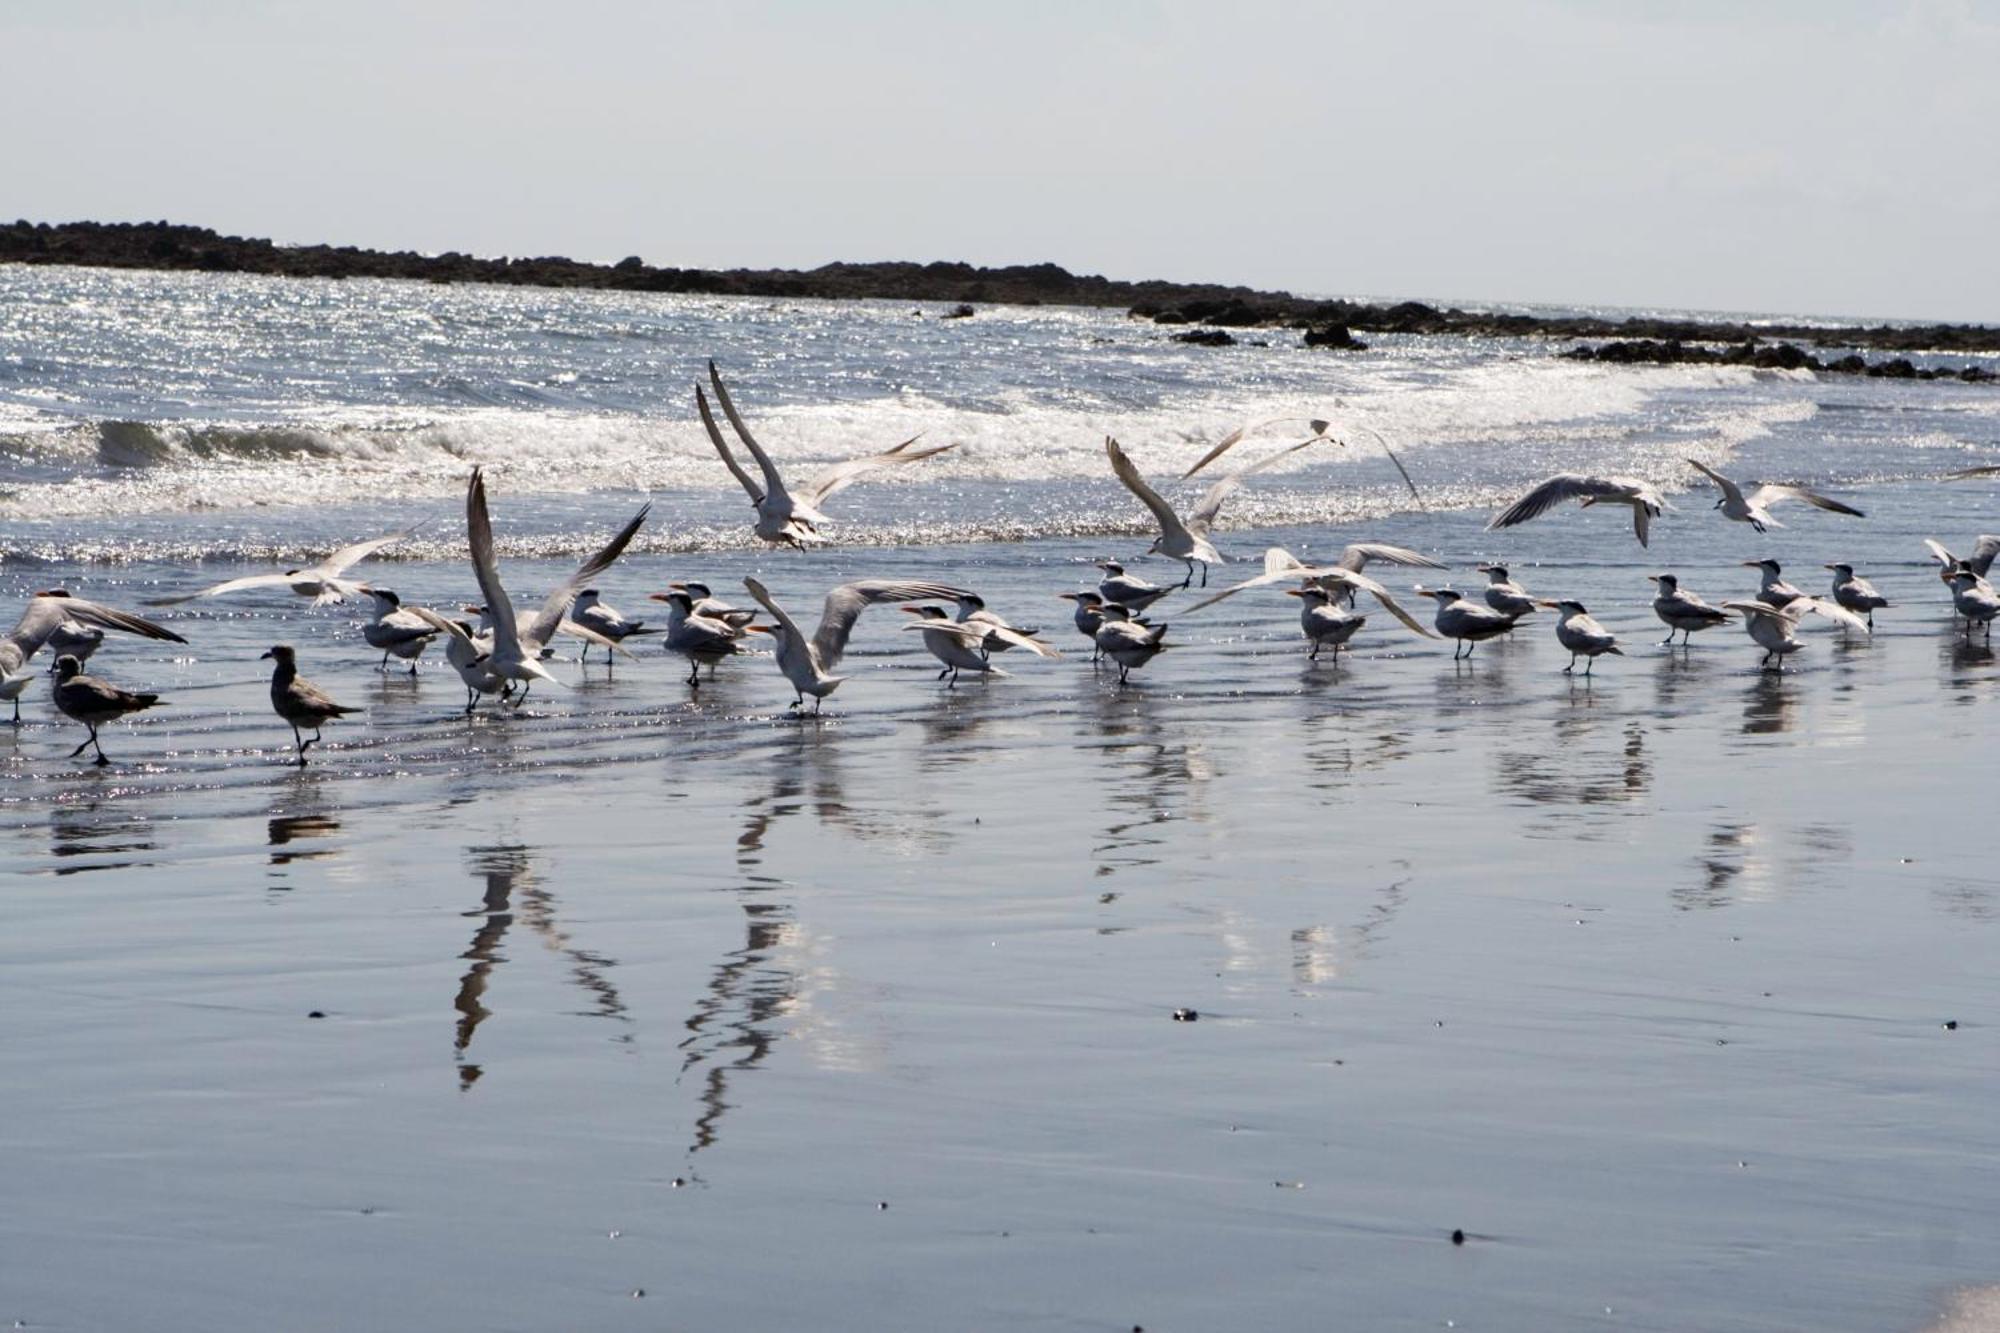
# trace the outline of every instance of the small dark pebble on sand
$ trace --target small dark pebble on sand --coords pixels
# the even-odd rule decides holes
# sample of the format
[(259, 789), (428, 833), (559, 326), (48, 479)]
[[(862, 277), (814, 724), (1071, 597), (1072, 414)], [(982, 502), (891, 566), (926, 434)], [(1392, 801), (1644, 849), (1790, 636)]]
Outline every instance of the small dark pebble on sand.
[(1959, 1025), (1957, 1020), (1946, 1020), (1943, 1025), (1944, 1029), (1948, 1031), (1956, 1031)]
[(1451, 1234), (1451, 1241), (1456, 1246), (1461, 1246), (1465, 1244), (1466, 1240), (1466, 1233), (1461, 1229), (1455, 1229)]
[(1197, 1011), (1191, 1008), (1176, 1008), (1172, 1015), (1173, 1021), (1180, 1022), (1197, 1022), (1199, 1016)]
[(671, 1188), (679, 1189), (685, 1187), (687, 1182), (684, 1178), (676, 1177), (671, 1182)]
[(636, 1299), (641, 1299), (645, 1297), (646, 1293), (643, 1288), (636, 1288), (631, 1293), (631, 1298)]
[(877, 1204), (878, 1211), (888, 1211), (889, 1205), (885, 1200)]
[(322, 1019), (326, 1017), (325, 1011), (314, 1010), (308, 1013), (307, 1017), (310, 1019)]

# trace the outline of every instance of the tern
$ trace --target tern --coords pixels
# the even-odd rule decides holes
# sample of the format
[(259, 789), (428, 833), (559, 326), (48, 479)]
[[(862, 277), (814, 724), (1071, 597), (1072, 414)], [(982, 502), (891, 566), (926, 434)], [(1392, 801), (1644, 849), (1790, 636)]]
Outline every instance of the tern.
[(1635, 536), (1643, 548), (1649, 544), (1649, 522), (1670, 507), (1656, 487), (1650, 483), (1631, 477), (1598, 477), (1566, 472), (1547, 478), (1492, 518), (1487, 525), (1488, 530), (1510, 527), (1532, 520), (1556, 505), (1571, 500), (1577, 500), (1583, 508), (1603, 504), (1623, 504), (1631, 509)]
[(158, 694), (128, 692), (96, 677), (84, 674), (78, 657), (66, 654), (58, 658), (55, 665), (56, 681), (53, 696), (58, 711), (88, 727), (88, 737), (71, 752), (70, 758), (77, 758), (85, 748), (96, 747), (96, 764), (101, 767), (110, 763), (102, 750), (98, 735), (99, 727), (129, 713), (145, 710), (162, 702)]
[(0, 699), (13, 702), (13, 723), (19, 724), (19, 699), (37, 675), (28, 669), (28, 663), (65, 623), (129, 633), (161, 641), (185, 643), (184, 637), (147, 619), (71, 596), (67, 591), (58, 589), (34, 593), (13, 629), (0, 639)]
[[(601, 601), (596, 588), (584, 588), (578, 592), (569, 614), (570, 620), (594, 631), (616, 644), (629, 637), (658, 634), (664, 631), (657, 627), (646, 627), (645, 622), (628, 618), (611, 606)], [(591, 641), (586, 641), (579, 660), (586, 660)], [(613, 662), (615, 655), (607, 650), (607, 666)]]
[(1152, 625), (1133, 619), (1128, 608), (1115, 603), (1106, 603), (1102, 608), (1102, 621), (1094, 637), (1099, 649), (1119, 665), (1119, 685), (1127, 683), (1129, 672), (1143, 666), (1168, 647), (1161, 641), (1168, 628), (1166, 624)]
[(318, 564), (275, 573), (248, 576), (230, 580), (187, 594), (151, 599), (145, 604), (155, 606), (175, 605), (199, 598), (207, 598), (254, 588), (285, 586), (298, 596), (309, 598), (316, 607), (340, 602), (368, 591), (365, 585), (341, 577), (349, 568), (379, 551), (408, 538), (423, 526), (421, 522), (391, 534), (338, 549)]
[[(1338, 573), (1360, 574), (1371, 561), (1408, 566), (1441, 569), (1447, 568), (1438, 561), (1405, 548), (1376, 543), (1356, 543), (1346, 546), (1334, 561), (1325, 565), (1308, 565), (1281, 548), (1273, 547), (1264, 551), (1264, 573), (1223, 589), (1188, 609), (1192, 613), (1248, 589), (1286, 580), (1311, 580), (1331, 577)], [(1347, 600), (1352, 603), (1355, 589), (1351, 584), (1346, 590)]]
[(1723, 493), (1714, 506), (1728, 519), (1748, 523), (1760, 533), (1771, 527), (1784, 527), (1771, 516), (1767, 507), (1787, 499), (1797, 499), (1820, 509), (1856, 517), (1866, 517), (1862, 511), (1798, 485), (1780, 484), (1763, 484), (1746, 497), (1739, 485), (1698, 461), (1686, 458), (1688, 463), (1714, 482)]
[(1590, 615), (1582, 603), (1573, 599), (1545, 600), (1538, 601), (1540, 606), (1559, 611), (1560, 617), (1556, 626), (1556, 635), (1561, 646), (1571, 652), (1571, 661), (1562, 671), (1572, 675), (1575, 662), (1580, 655), (1587, 659), (1585, 675), (1590, 676), (1596, 656), (1607, 654), (1624, 655), (1615, 637)]
[(1969, 640), (1974, 624), (1983, 626), (1985, 638), (1990, 641), (1992, 621), (2000, 613), (2000, 597), (1991, 584), (1969, 569), (1961, 569), (1952, 579), (1955, 611), (1966, 620), (1966, 635)]
[(1202, 564), (1202, 586), (1206, 587), (1209, 564), (1225, 563), (1225, 559), (1209, 540), (1209, 532), (1226, 499), (1247, 477), (1269, 467), (1293, 453), (1321, 441), (1319, 436), (1289, 447), (1218, 480), (1202, 494), (1184, 522), (1173, 508), (1147, 483), (1114, 438), (1106, 437), (1105, 446), (1113, 469), (1119, 480), (1152, 512), (1162, 531), (1148, 551), (1184, 561), (1188, 569), (1182, 587), (1192, 584), (1195, 563)]
[[(1240, 427), (1228, 434), (1182, 475), (1182, 480), (1187, 480), (1253, 432), (1272, 426), (1286, 424), (1304, 424), (1312, 433), (1305, 443), (1314, 443), (1324, 440), (1345, 448), (1345, 442), (1332, 435), (1334, 423), (1321, 419), (1291, 418), (1274, 418), (1269, 420)], [(1403, 464), (1382, 435), (1370, 427), (1355, 426), (1374, 439), (1397, 470), (1413, 496), (1421, 501), (1421, 495)]]
[(1757, 599), (1774, 608), (1782, 608), (1794, 600), (1808, 595), (1800, 589), (1790, 584), (1781, 577), (1781, 567), (1775, 559), (1767, 559), (1741, 562), (1744, 567), (1760, 569), (1761, 581)]
[(1990, 571), (2000, 551), (2000, 535), (1982, 535), (1976, 538), (1972, 553), (1966, 557), (1958, 557), (1934, 539), (1924, 539), (1924, 543), (1941, 566), (1939, 574), (1940, 580), (1948, 583), (1961, 565), (1968, 567), (1976, 574), (1983, 577)]
[[(512, 692), (512, 682), (492, 671), (489, 664), (493, 643), (491, 632), (479, 632), (471, 622), (447, 618), (428, 608), (411, 608), (411, 613), (447, 636), (445, 648), (446, 659), (460, 677), (467, 690), (466, 714), (470, 715), (475, 709), (479, 695), (500, 694), (503, 698)], [(465, 607), (467, 614), (482, 614), (482, 608)]]
[(1657, 593), (1652, 604), (1654, 612), (1670, 631), (1660, 646), (1671, 646), (1675, 632), (1681, 633), (1683, 647), (1691, 641), (1691, 634), (1727, 622), (1730, 618), (1729, 613), (1707, 603), (1698, 595), (1680, 587), (1677, 576), (1670, 574), (1645, 576), (1657, 585)]
[(1769, 667), (1773, 664), (1782, 672), (1783, 658), (1805, 646), (1795, 632), (1803, 616), (1811, 612), (1868, 633), (1866, 623), (1860, 617), (1830, 601), (1802, 595), (1780, 607), (1774, 607), (1762, 601), (1724, 601), (1723, 609), (1742, 613), (1748, 635), (1766, 650), (1759, 666)]
[[(649, 598), (668, 605), (668, 623), (663, 641), (665, 651), (684, 654), (690, 661), (689, 686), (699, 689), (699, 670), (705, 665), (712, 671), (723, 658), (743, 652), (739, 642), (747, 635), (748, 619), (735, 623), (701, 613), (691, 591), (685, 586), (676, 585), (666, 593), (649, 594)], [(743, 617), (753, 616), (754, 612), (743, 611), (732, 613)]]
[(1834, 573), (1832, 587), (1833, 599), (1842, 607), (1865, 617), (1871, 630), (1873, 610), (1891, 605), (1869, 581), (1856, 575), (1852, 565), (1844, 562), (1835, 562), (1824, 567)]
[(776, 624), (748, 626), (749, 631), (769, 635), (774, 641), (778, 666), (795, 689), (794, 710), (803, 709), (805, 695), (813, 695), (816, 715), (827, 697), (847, 678), (833, 674), (842, 658), (855, 625), (863, 611), (870, 605), (926, 600), (957, 601), (966, 590), (936, 583), (865, 580), (837, 586), (826, 595), (819, 625), (810, 638), (773, 599), (763, 583), (749, 576), (744, 585), (753, 597), (773, 618)]
[(916, 436), (880, 454), (849, 460), (828, 470), (794, 495), (787, 487), (775, 464), (750, 432), (723, 383), (713, 360), (708, 365), (710, 382), (722, 411), (763, 475), (761, 487), (738, 462), (714, 420), (702, 387), (696, 384), (696, 404), (706, 432), (725, 465), (749, 495), (757, 514), (755, 536), (768, 543), (799, 548), (826, 540), (818, 533), (821, 525), (830, 522), (818, 506), (868, 472), (895, 465), (918, 462), (957, 447), (951, 444), (911, 451)]
[(1142, 612), (1153, 603), (1166, 596), (1173, 589), (1160, 587), (1141, 577), (1127, 573), (1122, 564), (1113, 560), (1102, 560), (1096, 565), (1105, 575), (1098, 585), (1097, 594), (1100, 601), (1121, 605), (1136, 614)]
[(1514, 629), (1519, 618), (1467, 600), (1457, 591), (1449, 588), (1429, 589), (1418, 587), (1415, 591), (1436, 601), (1435, 627), (1442, 636), (1459, 641), (1454, 653), (1454, 661), (1469, 658), (1476, 643), (1502, 635)]
[(559, 587), (547, 597), (531, 622), (523, 627), (499, 578), (482, 468), (474, 468), (468, 488), (467, 501), (468, 540), (475, 574), (493, 624), (493, 648), (485, 664), (491, 672), (525, 686), (515, 701), (518, 707), (535, 679), (559, 683), (538, 660), (557, 632), (566, 632), (614, 650), (615, 642), (569, 619), (568, 613), (578, 593), (618, 559), (648, 516), (651, 505), (646, 505), (608, 542), (587, 560)]
[(1557, 604), (1531, 596), (1524, 588), (1512, 579), (1506, 565), (1484, 564), (1476, 567), (1477, 571), (1488, 574), (1490, 582), (1484, 591), (1484, 600), (1492, 608), (1517, 618), (1530, 614), (1539, 607), (1549, 607)]
[(899, 610), (918, 617), (918, 621), (904, 626), (903, 630), (920, 632), (925, 648), (944, 665), (937, 677), (955, 687), (961, 671), (974, 672), (982, 677), (1007, 676), (1006, 672), (992, 664), (984, 648), (990, 629), (985, 626), (952, 620), (949, 612), (935, 605), (904, 605)]
[(1101, 649), (1096, 646), (1096, 634), (1103, 621), (1102, 608), (1106, 599), (1098, 592), (1084, 591), (1058, 594), (1059, 599), (1071, 601), (1074, 605), (1073, 621), (1078, 632), (1091, 641), (1093, 646), (1092, 662), (1096, 664), (1101, 658)]
[(759, 614), (755, 609), (738, 609), (712, 595), (709, 585), (695, 581), (674, 582), (668, 585), (670, 590), (688, 592), (693, 604), (693, 614), (721, 621), (737, 629), (745, 629)]
[[(321, 740), (320, 729), (324, 722), (362, 710), (354, 707), (338, 704), (321, 689), (298, 674), (294, 648), (288, 645), (274, 645), (261, 657), (275, 662), (270, 685), (270, 694), (274, 711), (291, 725), (294, 732), (298, 766), (304, 767), (307, 762), (304, 751)], [(313, 737), (309, 740), (302, 738), (301, 727), (313, 728)]]
[(409, 672), (416, 675), (418, 658), (439, 631), (434, 625), (413, 611), (402, 608), (398, 594), (391, 590), (370, 586), (365, 590), (374, 603), (373, 617), (363, 628), (364, 637), (371, 646), (384, 652), (377, 670), (386, 670), (391, 654), (410, 663)]
[(1316, 661), (1323, 647), (1331, 647), (1337, 666), (1340, 649), (1365, 625), (1367, 616), (1353, 612), (1337, 604), (1335, 593), (1316, 584), (1285, 590), (1286, 595), (1301, 599), (1300, 623), (1303, 634), (1312, 644), (1309, 660)]

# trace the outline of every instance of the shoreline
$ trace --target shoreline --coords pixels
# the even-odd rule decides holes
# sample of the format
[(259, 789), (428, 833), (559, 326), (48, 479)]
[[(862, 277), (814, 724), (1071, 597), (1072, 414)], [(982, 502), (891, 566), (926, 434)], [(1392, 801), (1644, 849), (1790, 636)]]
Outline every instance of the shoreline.
[(1790, 342), (1826, 347), (1967, 354), (2000, 352), (2000, 326), (1957, 324), (1846, 326), (1657, 318), (1557, 317), (1433, 306), (1416, 300), (1384, 304), (1318, 299), (1224, 284), (1118, 280), (1072, 273), (1054, 263), (984, 267), (957, 262), (832, 263), (813, 269), (687, 269), (649, 265), (636, 254), (609, 266), (557, 256), (482, 258), (454, 251), (435, 255), (331, 245), (281, 246), (267, 239), (226, 236), (206, 227), (166, 223), (33, 222), (0, 223), (0, 263), (251, 274), (301, 278), (371, 278), (720, 296), (916, 301), (956, 305), (1065, 305), (1124, 309), (1132, 316), (1161, 324), (1237, 328), (1293, 328), (1325, 338), (1331, 330), (1444, 335), (1742, 343)]

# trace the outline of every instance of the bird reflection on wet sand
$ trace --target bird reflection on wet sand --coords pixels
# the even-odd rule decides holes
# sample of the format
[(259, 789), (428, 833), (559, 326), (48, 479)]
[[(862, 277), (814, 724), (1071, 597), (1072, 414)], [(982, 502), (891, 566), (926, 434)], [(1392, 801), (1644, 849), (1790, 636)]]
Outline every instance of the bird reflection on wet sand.
[[(484, 1074), (484, 1067), (468, 1058), (474, 1035), (493, 1011), (483, 1003), (494, 972), (507, 958), (501, 947), (517, 915), (551, 951), (568, 960), (570, 979), (591, 997), (592, 1007), (583, 1014), (630, 1024), (626, 1005), (608, 973), (617, 961), (600, 954), (575, 947), (556, 921), (557, 897), (539, 884), (532, 873), (535, 849), (517, 845), (468, 848), (473, 874), (484, 878), (485, 887), (481, 906), (463, 915), (481, 919), (469, 946), (460, 957), (471, 964), (462, 977), (454, 1002), (457, 1018), (454, 1039), (454, 1055), (461, 1090), (469, 1089)], [(630, 1042), (629, 1032), (615, 1039)]]
[(114, 812), (95, 800), (78, 804), (56, 806), (49, 812), (50, 854), (59, 861), (53, 872), (58, 876), (146, 865), (137, 855), (158, 850), (152, 820)]

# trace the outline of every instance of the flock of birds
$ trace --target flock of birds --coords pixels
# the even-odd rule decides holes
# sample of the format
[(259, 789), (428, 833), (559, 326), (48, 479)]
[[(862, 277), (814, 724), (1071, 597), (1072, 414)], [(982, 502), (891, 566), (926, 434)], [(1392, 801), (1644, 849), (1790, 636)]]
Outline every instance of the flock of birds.
[[(814, 715), (845, 679), (838, 669), (861, 614), (872, 605), (897, 604), (914, 618), (905, 626), (941, 664), (939, 679), (1005, 676), (992, 659), (1010, 651), (1051, 659), (1061, 655), (1034, 630), (1009, 624), (971, 590), (930, 581), (860, 580), (827, 592), (818, 625), (809, 634), (754, 576), (743, 581), (756, 608), (733, 608), (700, 582), (677, 582), (650, 598), (666, 605), (664, 625), (629, 618), (602, 600), (593, 583), (618, 560), (647, 519), (650, 505), (642, 508), (524, 620), (501, 582), (483, 469), (474, 468), (466, 494), (467, 546), (482, 601), (453, 614), (403, 604), (394, 590), (348, 577), (354, 565), (412, 535), (420, 525), (341, 548), (314, 565), (234, 579), (148, 604), (160, 607), (277, 586), (320, 606), (367, 598), (373, 613), (361, 632), (370, 647), (411, 665), (437, 642), (466, 688), (468, 714), (487, 696), (520, 705), (537, 682), (562, 684), (545, 664), (560, 634), (603, 649), (609, 665), (638, 636), (660, 635), (665, 649), (688, 659), (690, 687), (759, 635), (769, 638), (800, 713), (810, 696)], [(1477, 599), (1446, 586), (1414, 589), (1436, 604), (1429, 629), (1365, 571), (1371, 563), (1431, 569), (1447, 566), (1412, 549), (1366, 542), (1350, 544), (1330, 563), (1310, 565), (1278, 547), (1265, 551), (1262, 572), (1202, 599), (1187, 615), (1247, 590), (1279, 583), (1300, 602), (1300, 625), (1313, 659), (1346, 648), (1368, 618), (1353, 608), (1364, 593), (1419, 637), (1452, 639), (1456, 661), (1541, 610), (1556, 611), (1555, 637), (1588, 677), (1598, 657), (1624, 653), (1619, 641), (1576, 600), (1533, 596), (1501, 564), (1480, 565), (1489, 580)], [(1104, 443), (1112, 472), (1152, 514), (1160, 533), (1148, 550), (1185, 564), (1181, 584), (1154, 584), (1105, 559), (1096, 589), (1062, 593), (1096, 662), (1114, 663), (1120, 684), (1164, 650), (1168, 625), (1147, 619), (1148, 608), (1226, 561), (1209, 536), (1226, 498), (1248, 477), (1315, 443), (1342, 444), (1327, 421), (1311, 420), (1310, 436), (1216, 481), (1183, 516), (1152, 487), (1114, 438)], [(20, 698), (38, 674), (28, 663), (45, 646), (55, 652), (53, 702), (88, 731), (69, 757), (95, 747), (97, 765), (109, 764), (98, 737), (103, 724), (163, 703), (158, 694), (125, 690), (83, 670), (109, 630), (177, 644), (187, 640), (166, 625), (53, 589), (35, 594), (11, 633), (0, 639), (0, 701), (11, 701), (18, 725)], [(1739, 617), (1770, 668), (1801, 648), (1797, 629), (1809, 614), (1865, 634), (1887, 600), (1848, 563), (1833, 563), (1830, 596), (1813, 596), (1787, 582), (1777, 561), (1764, 559), (1755, 597), (1711, 605), (1669, 573), (1646, 576), (1656, 586), (1651, 608), (1667, 629), (1663, 647)], [(823, 503), (871, 471), (923, 461), (955, 446), (914, 449), (915, 438), (879, 454), (844, 462), (795, 492), (755, 439), (711, 361), (708, 387), (758, 475), (740, 464), (697, 384), (696, 410), (717, 453), (751, 498), (759, 540), (802, 550), (825, 541)], [(1488, 529), (1515, 527), (1566, 503), (1627, 506), (1639, 544), (1670, 505), (1655, 486), (1634, 478), (1562, 474), (1543, 481), (1493, 518)], [(299, 766), (326, 723), (354, 711), (299, 674), (294, 648), (275, 644), (269, 694), (274, 712), (291, 727)], [(1927, 540), (1966, 632), (1990, 635), (2000, 598), (1986, 576), (2000, 550), (2000, 536), (1981, 536), (1967, 557)], [(1720, 491), (1714, 508), (1760, 533), (1779, 526), (1770, 509), (1784, 500), (1859, 518), (1862, 511), (1799, 485), (1765, 484), (1750, 491), (1698, 461), (1687, 460)], [(1283, 420), (1243, 428), (1224, 438), (1183, 476), (1192, 477), (1252, 432)], [(1383, 446), (1414, 494), (1416, 487), (1384, 441)], [(1953, 476), (1993, 475), (1999, 468), (1974, 468)]]

